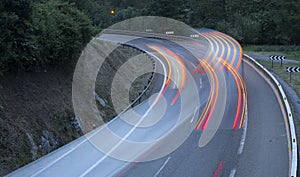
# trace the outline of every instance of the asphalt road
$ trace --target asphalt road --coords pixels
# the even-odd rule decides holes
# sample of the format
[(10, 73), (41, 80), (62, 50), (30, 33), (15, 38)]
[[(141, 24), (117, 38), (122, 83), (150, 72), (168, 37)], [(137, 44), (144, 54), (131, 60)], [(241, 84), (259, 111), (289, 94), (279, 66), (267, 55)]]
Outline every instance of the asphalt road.
[(235, 131), (229, 130), (219, 129), (213, 140), (204, 148), (199, 148), (195, 143), (200, 135), (200, 132), (194, 131), (185, 143), (177, 150), (165, 158), (150, 162), (134, 164), (130, 169), (125, 169), (121, 176), (127, 177), (138, 176), (186, 176), (190, 177), (209, 176), (215, 176), (259, 177), (266, 176), (283, 177), (288, 176), (289, 169), (288, 146), (286, 128), (281, 110), (275, 94), (264, 78), (253, 69), (250, 65), (243, 63), (244, 76), (248, 92), (248, 113), (247, 132), (243, 151), (240, 153), (242, 130)]
[(245, 149), (238, 162), (237, 169), (237, 176), (253, 176), (251, 177), (268, 176), (281, 177), (288, 176), (289, 168), (288, 141), (287, 137), (286, 126), (281, 109), (274, 92), (264, 79), (252, 68), (245, 64), (244, 70), (245, 80), (248, 89), (249, 116), (247, 134), (247, 138), (245, 144)]
[[(212, 49), (208, 48), (208, 43), (200, 41), (197, 47), (194, 40), (182, 40), (177, 43), (164, 40), (146, 38), (133, 40), (131, 36), (106, 36), (110, 41), (123, 43), (129, 39), (128, 45), (134, 46), (151, 54), (156, 57), (156, 63), (165, 75), (164, 83), (157, 97), (151, 100), (158, 99), (163, 93), (164, 99), (159, 100), (154, 106), (147, 100), (134, 108), (133, 112), (126, 112), (113, 120), (105, 127), (99, 127), (89, 134), (38, 160), (8, 175), (11, 176), (146, 176), (198, 176), (244, 176), (288, 176), (288, 170), (289, 164), (287, 139), (285, 125), (280, 106), (272, 89), (260, 75), (246, 63), (239, 63), (239, 50), (230, 38), (225, 37), (220, 34), (209, 31), (204, 34)], [(218, 58), (224, 58), (223, 66), (230, 62), (232, 66), (236, 66), (244, 78), (248, 95), (248, 118), (243, 121), (242, 110), (238, 107), (245, 101), (238, 90), (237, 77), (234, 73), (229, 72), (224, 68), (217, 72), (209, 69), (209, 65), (216, 65), (217, 68), (222, 67), (222, 63), (218, 63)], [(183, 142), (170, 153), (162, 156), (161, 152), (173, 147), (172, 142)], [(206, 51), (214, 51), (214, 56), (208, 57), (206, 61), (198, 61), (201, 57), (210, 56)], [(201, 65), (206, 65), (206, 72), (193, 72)], [(200, 115), (207, 110), (207, 115), (202, 123)], [(99, 145), (105, 153), (96, 148), (95, 144)], [(209, 108), (204, 106), (211, 101)], [(136, 146), (130, 142), (139, 142)], [(114, 137), (107, 129), (112, 130)], [(168, 78), (172, 79), (168, 86)], [(176, 94), (180, 94), (176, 100)], [(182, 139), (185, 134), (189, 135)], [(154, 158), (161, 155), (161, 158)], [(145, 160), (148, 162), (139, 162)]]

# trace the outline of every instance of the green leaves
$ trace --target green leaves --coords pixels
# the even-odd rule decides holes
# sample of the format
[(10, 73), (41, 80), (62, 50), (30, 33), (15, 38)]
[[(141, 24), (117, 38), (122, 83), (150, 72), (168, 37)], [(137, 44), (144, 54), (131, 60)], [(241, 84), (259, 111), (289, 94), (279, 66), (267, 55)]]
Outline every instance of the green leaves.
[(58, 63), (62, 60), (67, 60), (72, 59), (77, 56), (81, 50), (86, 44), (90, 39), (92, 35), (93, 28), (90, 21), (83, 13), (78, 10), (73, 6), (65, 2), (58, 0), (48, 1), (42, 4), (36, 4), (33, 16), (33, 23), (37, 28), (36, 34), (38, 37), (39, 50), (40, 56), (43, 62), (54, 64)]
[(78, 58), (82, 48), (86, 45), (94, 34), (95, 29), (92, 25), (91, 21), (84, 13), (80, 11), (74, 6), (62, 0), (48, 0), (38, 3), (33, 3), (27, 0), (23, 0), (19, 1), (2, 1), (1, 7), (0, 20), (1, 27), (0, 30), (0, 47), (1, 51), (0, 70), (0, 74), (7, 71), (28, 70), (35, 70), (49, 64), (59, 64), (67, 61), (74, 60)]
[[(297, 0), (242, 0), (150, 0), (146, 1), (134, 0), (126, 1), (110, 0), (3, 0), (0, 3), (0, 74), (7, 71), (28, 70), (34, 70), (48, 64), (53, 64), (55, 65), (77, 59), (82, 48), (89, 42), (90, 38), (102, 29), (122, 20), (142, 15), (151, 15), (169, 17), (182, 21), (196, 28), (203, 27), (219, 30), (233, 36), (241, 42), (251, 44), (294, 44), (299, 45), (300, 41), (300, 7)], [(111, 9), (115, 9), (115, 15), (110, 13)]]

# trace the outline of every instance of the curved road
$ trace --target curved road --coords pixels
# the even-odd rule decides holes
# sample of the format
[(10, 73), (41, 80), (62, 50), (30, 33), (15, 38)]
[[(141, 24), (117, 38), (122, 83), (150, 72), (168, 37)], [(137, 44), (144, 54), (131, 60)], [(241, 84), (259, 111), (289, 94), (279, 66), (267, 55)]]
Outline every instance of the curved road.
[[(9, 176), (145, 176), (205, 176), (230, 176), (247, 176), (251, 177), (268, 176), (288, 176), (289, 162), (288, 145), (286, 127), (281, 109), (274, 92), (265, 79), (248, 62), (241, 62), (242, 50), (238, 43), (228, 36), (218, 32), (207, 30), (199, 32), (201, 39), (182, 39), (178, 41), (172, 41), (149, 38), (138, 38), (131, 36), (111, 34), (101, 35), (100, 40), (122, 43), (135, 47), (152, 55), (159, 70), (165, 75), (163, 83), (158, 90), (153, 102), (147, 100), (134, 108), (133, 112), (128, 111), (117, 117), (106, 126), (118, 136), (123, 138), (121, 143), (114, 139), (102, 139), (109, 134), (103, 126), (96, 129), (87, 135), (76, 140), (54, 152), (8, 175)], [(178, 137), (186, 132), (190, 133), (179, 147), (167, 155), (155, 160), (151, 160)], [(160, 139), (154, 143), (150, 143), (141, 147), (128, 146), (122, 141), (149, 142)], [(163, 107), (167, 109), (158, 122), (148, 122), (162, 112)], [(102, 153), (88, 139), (100, 144), (108, 153)], [(135, 111), (143, 117), (136, 117), (136, 121), (132, 121), (135, 117)], [(122, 158), (131, 158), (133, 162), (122, 160)], [(114, 158), (122, 154), (121, 160)], [(248, 101), (248, 113), (245, 106)], [(247, 88), (248, 100), (246, 97), (246, 87)]]

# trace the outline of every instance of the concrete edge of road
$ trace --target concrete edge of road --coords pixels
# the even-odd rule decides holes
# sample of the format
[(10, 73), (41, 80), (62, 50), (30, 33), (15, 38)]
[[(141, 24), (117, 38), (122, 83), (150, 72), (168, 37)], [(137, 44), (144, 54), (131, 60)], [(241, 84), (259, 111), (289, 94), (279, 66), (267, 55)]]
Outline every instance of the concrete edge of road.
[(290, 135), (291, 141), (290, 139), (291, 147), (289, 150), (293, 151), (292, 152), (291, 154), (290, 177), (296, 177), (297, 175), (297, 167), (298, 163), (297, 150), (297, 146), (296, 133), (291, 108), (288, 101), (285, 93), (281, 85), (273, 75), (263, 66), (251, 57), (245, 54), (244, 53), (244, 57), (254, 64), (258, 68), (265, 73), (270, 80), (273, 84), (277, 90), (280, 95), (281, 100), (284, 104), (285, 109), (288, 119)]

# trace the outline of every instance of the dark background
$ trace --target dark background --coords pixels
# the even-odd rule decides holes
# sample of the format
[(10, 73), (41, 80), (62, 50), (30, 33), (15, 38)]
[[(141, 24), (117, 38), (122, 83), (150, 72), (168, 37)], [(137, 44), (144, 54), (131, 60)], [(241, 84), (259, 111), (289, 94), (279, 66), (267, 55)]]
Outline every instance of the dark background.
[[(1, 54), (0, 67), (0, 74), (10, 71), (23, 70), (27, 71), (38, 69), (46, 64), (56, 65), (71, 60), (78, 58), (81, 50), (89, 41), (92, 37), (103, 29), (117, 22), (133, 17), (144, 15), (153, 15), (173, 18), (182, 21), (191, 26), (197, 28), (205, 27), (215, 29), (230, 35), (243, 44), (256, 44), (299, 45), (300, 41), (300, 22), (299, 1), (295, 0), (149, 0), (145, 1), (135, 0), (1, 0), (0, 9), (0, 50)], [(110, 13), (112, 9), (116, 12), (113, 14)]]

